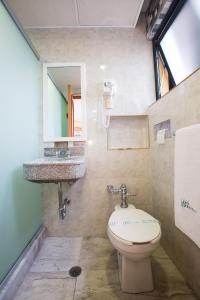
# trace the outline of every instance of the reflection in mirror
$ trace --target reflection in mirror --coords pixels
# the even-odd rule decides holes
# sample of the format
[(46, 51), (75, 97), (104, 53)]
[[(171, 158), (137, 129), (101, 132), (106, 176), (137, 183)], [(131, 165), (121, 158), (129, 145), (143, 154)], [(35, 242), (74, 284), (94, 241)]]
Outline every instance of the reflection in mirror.
[(57, 66), (53, 64), (47, 64), (44, 70), (44, 92), (44, 125), (46, 141), (61, 140), (65, 138), (70, 137), (74, 139), (65, 139), (66, 140), (81, 140), (85, 134), (84, 129), (84, 100), (82, 96), (82, 88), (83, 78), (80, 77), (84, 74), (81, 69), (81, 65), (69, 65)]

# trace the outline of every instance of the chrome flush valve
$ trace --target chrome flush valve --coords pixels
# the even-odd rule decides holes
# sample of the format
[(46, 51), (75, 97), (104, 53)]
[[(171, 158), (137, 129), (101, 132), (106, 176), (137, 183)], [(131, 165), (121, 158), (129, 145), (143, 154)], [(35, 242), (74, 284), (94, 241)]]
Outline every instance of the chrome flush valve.
[(114, 186), (112, 185), (108, 185), (107, 187), (107, 191), (110, 193), (119, 193), (121, 197), (121, 202), (120, 207), (122, 208), (126, 208), (128, 207), (127, 198), (130, 196), (136, 196), (136, 194), (129, 194), (127, 188), (125, 184), (121, 184), (120, 188), (114, 188)]

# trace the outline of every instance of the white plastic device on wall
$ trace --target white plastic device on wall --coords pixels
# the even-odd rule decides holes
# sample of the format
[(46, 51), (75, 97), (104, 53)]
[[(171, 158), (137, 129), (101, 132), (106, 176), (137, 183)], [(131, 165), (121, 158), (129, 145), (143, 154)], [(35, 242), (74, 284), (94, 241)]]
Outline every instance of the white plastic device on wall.
[(110, 115), (112, 108), (113, 110), (114, 104), (115, 87), (115, 83), (112, 81), (107, 80), (103, 82), (103, 89), (102, 106), (102, 121), (103, 125), (105, 128), (109, 128), (110, 120)]

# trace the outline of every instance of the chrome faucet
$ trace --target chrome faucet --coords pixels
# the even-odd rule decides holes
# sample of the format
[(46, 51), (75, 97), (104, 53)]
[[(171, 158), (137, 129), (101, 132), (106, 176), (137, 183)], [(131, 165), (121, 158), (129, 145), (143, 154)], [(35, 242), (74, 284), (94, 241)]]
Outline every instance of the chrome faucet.
[(67, 150), (66, 151), (66, 157), (69, 158), (71, 157), (71, 153), (69, 149)]
[(55, 152), (56, 157), (59, 157), (60, 153), (60, 151), (56, 149)]
[(121, 197), (121, 202), (120, 207), (122, 208), (126, 208), (128, 207), (127, 198), (130, 196), (136, 196), (136, 194), (129, 194), (127, 188), (125, 184), (121, 184), (120, 188), (114, 188), (114, 186), (112, 185), (107, 185), (107, 191), (110, 193), (119, 193)]
[(67, 157), (68, 158), (72, 157), (71, 156), (71, 153), (69, 149), (56, 149), (55, 153), (56, 157), (63, 158)]

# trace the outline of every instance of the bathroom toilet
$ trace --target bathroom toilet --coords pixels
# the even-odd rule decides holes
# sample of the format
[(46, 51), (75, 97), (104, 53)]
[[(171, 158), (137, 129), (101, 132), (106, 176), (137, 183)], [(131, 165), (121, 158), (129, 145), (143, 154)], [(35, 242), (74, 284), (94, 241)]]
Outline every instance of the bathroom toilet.
[(133, 206), (129, 204), (128, 208), (121, 208), (117, 206), (111, 215), (108, 222), (107, 231), (108, 236), (112, 244), (117, 250), (118, 254), (119, 274), (122, 291), (129, 293), (136, 293), (145, 292), (153, 290), (153, 283), (150, 257), (153, 251), (158, 247), (161, 236), (161, 229), (159, 221), (154, 218), (143, 210), (137, 209)]

